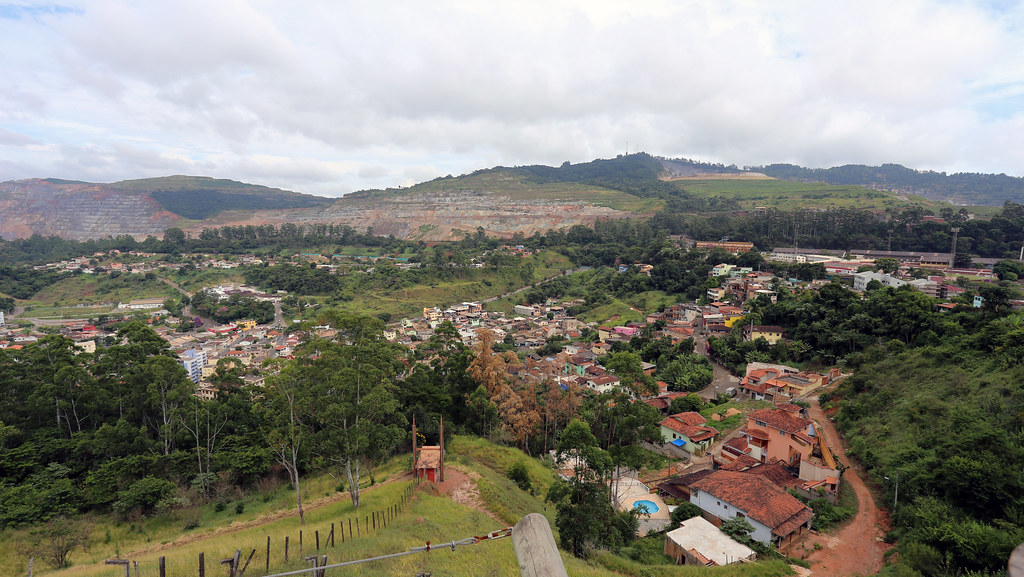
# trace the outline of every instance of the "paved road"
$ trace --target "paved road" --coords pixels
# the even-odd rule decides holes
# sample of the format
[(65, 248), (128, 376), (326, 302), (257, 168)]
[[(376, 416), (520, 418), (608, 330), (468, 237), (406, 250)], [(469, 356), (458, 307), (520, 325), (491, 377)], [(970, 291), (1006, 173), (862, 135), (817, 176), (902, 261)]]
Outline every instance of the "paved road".
[(739, 387), (740, 378), (732, 374), (730, 371), (708, 356), (706, 351), (707, 341), (706, 337), (695, 333), (694, 337), (695, 347), (695, 352), (703, 356), (708, 357), (712, 365), (714, 372), (714, 377), (712, 383), (706, 388), (698, 393), (702, 398), (709, 399), (713, 399), (719, 394), (724, 393), (727, 388), (732, 387)]

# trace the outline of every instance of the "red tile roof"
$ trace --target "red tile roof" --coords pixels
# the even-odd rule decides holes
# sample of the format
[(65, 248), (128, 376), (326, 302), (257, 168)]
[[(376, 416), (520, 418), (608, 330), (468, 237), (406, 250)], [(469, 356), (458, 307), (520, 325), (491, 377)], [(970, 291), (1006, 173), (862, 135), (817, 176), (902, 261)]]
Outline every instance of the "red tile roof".
[(777, 461), (768, 464), (758, 463), (750, 467), (743, 472), (764, 477), (781, 487), (785, 488), (796, 487), (803, 484), (798, 478), (792, 475), (782, 463)]
[[(689, 424), (686, 420), (679, 418), (681, 415), (694, 414), (697, 413), (681, 413), (669, 417), (661, 421), (660, 425), (683, 435), (690, 439), (693, 442), (698, 442), (713, 438), (719, 433), (716, 429), (698, 424)], [(700, 417), (700, 423), (704, 422), (703, 417)], [(694, 420), (692, 416), (689, 420)]]
[(691, 489), (706, 492), (718, 499), (724, 501), (745, 512), (747, 516), (771, 528), (774, 535), (784, 537), (813, 518), (813, 511), (776, 484), (763, 477), (742, 472), (719, 470), (692, 484)]
[(755, 421), (765, 422), (769, 427), (791, 433), (800, 431), (805, 432), (812, 423), (809, 420), (794, 416), (785, 410), (771, 409), (760, 409), (747, 414), (748, 422)]
[(764, 440), (769, 440), (770, 438), (767, 432), (761, 429), (756, 428), (752, 427), (747, 427), (740, 432), (746, 434), (753, 438)]
[(735, 471), (743, 471), (753, 466), (760, 464), (760, 461), (748, 455), (741, 455), (730, 463), (722, 466), (720, 470)]
[(696, 412), (689, 412), (677, 413), (669, 417), (678, 419), (688, 425), (695, 426), (704, 424), (706, 420), (703, 416)]

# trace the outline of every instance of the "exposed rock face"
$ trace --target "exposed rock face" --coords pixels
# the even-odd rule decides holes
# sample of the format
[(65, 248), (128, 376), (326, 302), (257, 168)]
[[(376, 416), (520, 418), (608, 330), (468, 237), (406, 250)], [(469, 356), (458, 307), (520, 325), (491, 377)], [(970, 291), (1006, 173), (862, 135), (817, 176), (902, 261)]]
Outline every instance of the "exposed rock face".
[[(578, 198), (558, 200), (558, 193), (512, 195), (479, 190), (425, 191), (377, 195), (351, 195), (329, 205), (279, 210), (225, 211), (215, 217), (197, 223), (190, 221), (188, 231), (198, 233), (202, 228), (232, 225), (295, 223), (301, 225), (325, 224), (348, 225), (361, 232), (371, 227), (377, 235), (393, 235), (397, 238), (430, 241), (457, 240), (481, 227), (491, 236), (510, 237), (517, 232), (530, 235), (609, 218), (623, 218), (637, 215), (595, 205)], [(183, 225), (180, 215), (161, 209), (160, 204), (145, 192), (119, 189), (107, 184), (61, 182), (34, 179), (0, 183), (0, 237), (8, 239), (29, 237), (33, 234), (52, 235), (78, 240), (128, 234), (140, 239), (148, 235), (160, 236), (166, 228)]]
[[(489, 236), (510, 237), (517, 232), (530, 235), (580, 224), (591, 224), (599, 219), (631, 217), (636, 215), (576, 200), (518, 199), (492, 192), (463, 190), (457, 192), (413, 193), (385, 198), (343, 198), (328, 207), (283, 211), (275, 214), (263, 211), (251, 214), (249, 218), (226, 214), (217, 219), (217, 225), (260, 224), (280, 224), (286, 222), (300, 224), (346, 224), (360, 231), (371, 227), (376, 235), (393, 235), (397, 238), (430, 241), (458, 240), (462, 238), (462, 232), (474, 233), (481, 226)], [(204, 226), (212, 226), (215, 222), (205, 222)]]
[(174, 225), (181, 218), (172, 213), (163, 211), (158, 203), (147, 195), (120, 192), (105, 184), (79, 183), (55, 183), (38, 179), (0, 183), (0, 237), (8, 239), (29, 237), (33, 234), (53, 235), (76, 240), (82, 240), (127, 234), (138, 237), (161, 234), (163, 230)]

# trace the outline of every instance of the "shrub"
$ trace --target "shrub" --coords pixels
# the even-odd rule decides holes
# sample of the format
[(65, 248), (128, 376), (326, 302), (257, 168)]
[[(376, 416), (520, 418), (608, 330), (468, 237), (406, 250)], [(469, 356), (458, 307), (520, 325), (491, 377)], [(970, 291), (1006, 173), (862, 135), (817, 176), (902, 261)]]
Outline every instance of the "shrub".
[(681, 525), (682, 522), (694, 517), (701, 515), (701, 509), (696, 505), (690, 502), (684, 502), (675, 508), (670, 515), (671, 522), (669, 526), (669, 530), (677, 528)]
[(522, 461), (518, 461), (509, 466), (506, 472), (506, 476), (516, 484), (521, 489), (528, 492), (531, 488), (531, 480), (526, 466)]
[(235, 513), (238, 514), (242, 514), (244, 511), (245, 507), (244, 503), (240, 501), (236, 504), (235, 509)]
[(176, 485), (169, 481), (151, 476), (147, 476), (134, 483), (126, 490), (117, 493), (118, 498), (113, 505), (115, 511), (124, 516), (137, 510), (143, 514), (147, 514), (153, 511), (157, 504), (170, 495), (176, 490)]

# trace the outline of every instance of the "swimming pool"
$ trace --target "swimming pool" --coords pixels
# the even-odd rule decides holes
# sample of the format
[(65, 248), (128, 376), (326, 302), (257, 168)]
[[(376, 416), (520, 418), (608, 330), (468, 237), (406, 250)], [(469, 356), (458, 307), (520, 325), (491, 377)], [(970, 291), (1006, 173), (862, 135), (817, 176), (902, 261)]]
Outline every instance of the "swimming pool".
[(657, 513), (660, 509), (658, 505), (652, 501), (648, 500), (637, 500), (633, 502), (633, 508), (637, 510), (638, 512), (646, 514), (652, 514)]

